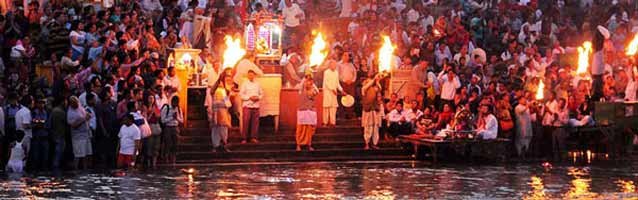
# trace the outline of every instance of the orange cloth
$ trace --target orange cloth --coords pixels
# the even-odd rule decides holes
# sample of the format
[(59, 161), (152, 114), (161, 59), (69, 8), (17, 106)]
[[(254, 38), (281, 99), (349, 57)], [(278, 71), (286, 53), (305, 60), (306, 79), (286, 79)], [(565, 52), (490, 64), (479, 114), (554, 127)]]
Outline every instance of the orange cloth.
[(297, 145), (307, 145), (311, 144), (313, 135), (314, 135), (316, 128), (314, 125), (297, 125), (296, 130), (296, 141)]

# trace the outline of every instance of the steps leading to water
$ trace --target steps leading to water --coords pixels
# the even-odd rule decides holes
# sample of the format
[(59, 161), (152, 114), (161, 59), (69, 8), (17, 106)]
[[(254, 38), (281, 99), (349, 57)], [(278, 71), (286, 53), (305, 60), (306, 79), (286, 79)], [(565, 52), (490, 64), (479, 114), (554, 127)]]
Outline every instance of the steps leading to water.
[(240, 144), (241, 136), (238, 128), (230, 128), (229, 133), (230, 153), (212, 152), (212, 148), (209, 128), (206, 120), (190, 120), (187, 128), (180, 134), (177, 158), (177, 163), (196, 163), (200, 164), (211, 163), (263, 162), (294, 162), (327, 161), (349, 161), (354, 160), (361, 161), (384, 160), (406, 160), (411, 159), (409, 153), (393, 143), (380, 142), (381, 150), (363, 150), (364, 145), (362, 131), (358, 119), (338, 121), (339, 126), (332, 128), (318, 127), (313, 139), (313, 146), (316, 151), (310, 152), (305, 148), (300, 152), (296, 152), (295, 136), (294, 129), (284, 127), (276, 133), (272, 127), (261, 127), (258, 139), (259, 143)]

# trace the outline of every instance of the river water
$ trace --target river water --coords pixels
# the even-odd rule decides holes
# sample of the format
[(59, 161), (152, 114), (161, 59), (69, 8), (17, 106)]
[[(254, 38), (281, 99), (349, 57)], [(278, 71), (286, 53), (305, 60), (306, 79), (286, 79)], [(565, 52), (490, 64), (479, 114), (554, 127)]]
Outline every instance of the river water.
[[(610, 162), (579, 165), (575, 164), (557, 164), (550, 166), (536, 163), (509, 165), (488, 165), (444, 164), (434, 165), (425, 162), (404, 161), (400, 162), (342, 162), (253, 164), (223, 165), (188, 168), (166, 168), (149, 172), (130, 172), (122, 176), (114, 176), (109, 172), (84, 172), (66, 173), (58, 176), (14, 175), (2, 175), (0, 182), (0, 199), (11, 198), (32, 198), (99, 199), (113, 198), (124, 199), (332, 199), (587, 199), (611, 199), (638, 198), (636, 187), (638, 180), (638, 171), (635, 162)], [(188, 169), (192, 169), (194, 173), (187, 173)]]

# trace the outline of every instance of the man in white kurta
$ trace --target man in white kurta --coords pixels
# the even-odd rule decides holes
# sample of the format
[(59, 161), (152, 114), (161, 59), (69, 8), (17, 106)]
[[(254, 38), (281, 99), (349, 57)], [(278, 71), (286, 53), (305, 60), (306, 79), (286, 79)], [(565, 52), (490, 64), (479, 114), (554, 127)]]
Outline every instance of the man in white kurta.
[(328, 66), (330, 67), (324, 71), (323, 78), (323, 106), (322, 121), (324, 126), (329, 125), (333, 126), (336, 125), (336, 113), (338, 106), (337, 96), (338, 92), (344, 92), (339, 82), (339, 74), (336, 69), (337, 65), (336, 61), (330, 59)]
[(526, 152), (529, 147), (533, 134), (532, 129), (532, 124), (530, 110), (527, 105), (527, 101), (525, 97), (524, 97), (519, 100), (519, 105), (515, 106), (516, 124), (516, 144), (515, 144), (518, 155), (521, 156)]

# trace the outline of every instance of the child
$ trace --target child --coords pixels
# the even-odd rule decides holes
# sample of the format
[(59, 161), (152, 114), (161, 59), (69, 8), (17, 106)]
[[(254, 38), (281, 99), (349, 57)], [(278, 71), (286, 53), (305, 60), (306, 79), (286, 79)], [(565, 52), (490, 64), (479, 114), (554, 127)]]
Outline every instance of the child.
[(23, 173), (23, 169), (25, 165), (27, 152), (26, 151), (26, 146), (21, 143), (22, 139), (24, 136), (24, 132), (20, 131), (16, 131), (16, 141), (11, 147), (11, 151), (10, 158), (7, 164), (5, 169), (7, 173)]
[(137, 151), (140, 145), (141, 133), (138, 127), (133, 123), (134, 119), (134, 115), (128, 114), (124, 119), (124, 124), (120, 129), (119, 133), (120, 143), (120, 148), (117, 163), (118, 168), (128, 168), (133, 167), (134, 158)]

